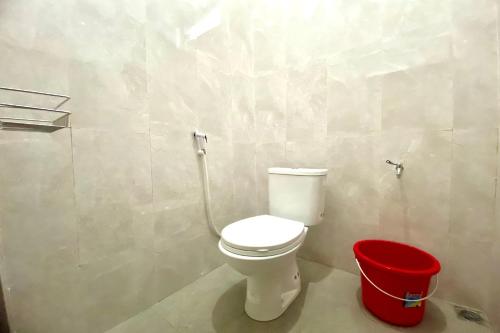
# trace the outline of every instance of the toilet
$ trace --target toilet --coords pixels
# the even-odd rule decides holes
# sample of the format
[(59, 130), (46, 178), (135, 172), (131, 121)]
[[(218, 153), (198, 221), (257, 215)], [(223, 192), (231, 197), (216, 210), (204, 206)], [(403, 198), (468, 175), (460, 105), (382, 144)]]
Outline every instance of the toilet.
[(300, 293), (301, 289), (301, 281), (296, 259), (296, 253), (304, 241), (307, 234), (308, 227), (321, 223), (323, 218), (327, 169), (283, 168), (268, 168), (269, 215), (259, 215), (234, 222), (226, 226), (221, 233), (221, 238), (218, 246), (230, 266), (247, 277), (247, 287), (245, 305), (245, 310), (250, 318), (260, 321), (270, 321), (280, 316)]

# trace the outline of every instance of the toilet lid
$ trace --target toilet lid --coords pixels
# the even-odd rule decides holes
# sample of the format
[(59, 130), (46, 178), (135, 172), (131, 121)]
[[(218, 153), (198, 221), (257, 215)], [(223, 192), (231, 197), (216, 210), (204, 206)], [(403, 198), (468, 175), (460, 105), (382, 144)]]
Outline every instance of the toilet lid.
[(232, 248), (247, 251), (270, 251), (283, 248), (296, 242), (304, 233), (305, 228), (303, 223), (296, 221), (268, 215), (261, 215), (234, 222), (227, 226), (222, 230), (221, 237), (222, 242)]

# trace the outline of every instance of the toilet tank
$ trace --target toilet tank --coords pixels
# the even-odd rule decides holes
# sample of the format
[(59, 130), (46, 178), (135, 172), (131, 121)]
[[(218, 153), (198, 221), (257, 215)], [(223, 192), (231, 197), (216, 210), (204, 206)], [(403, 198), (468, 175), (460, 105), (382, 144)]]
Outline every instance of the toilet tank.
[(302, 222), (307, 226), (311, 226), (322, 222), (324, 213), (327, 169), (284, 168), (268, 168), (269, 182), (268, 181), (269, 204), (269, 212), (271, 215), (290, 219)]

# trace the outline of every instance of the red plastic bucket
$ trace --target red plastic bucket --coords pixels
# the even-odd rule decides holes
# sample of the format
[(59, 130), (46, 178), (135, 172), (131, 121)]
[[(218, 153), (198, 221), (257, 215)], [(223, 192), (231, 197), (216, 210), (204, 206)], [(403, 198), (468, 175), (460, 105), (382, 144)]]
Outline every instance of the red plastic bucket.
[(362, 299), (365, 306), (375, 316), (388, 323), (401, 326), (413, 326), (419, 324), (423, 318), (426, 300), (434, 293), (437, 287), (428, 296), (428, 291), (431, 278), (440, 271), (440, 263), (434, 256), (415, 247), (396, 242), (383, 240), (363, 240), (355, 243), (353, 249), (361, 274)]

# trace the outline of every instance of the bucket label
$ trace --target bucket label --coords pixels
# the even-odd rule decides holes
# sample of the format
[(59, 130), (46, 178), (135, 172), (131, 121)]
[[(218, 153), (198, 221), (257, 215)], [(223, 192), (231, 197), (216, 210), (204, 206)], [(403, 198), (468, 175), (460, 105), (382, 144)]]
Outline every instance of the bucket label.
[(407, 300), (403, 302), (403, 306), (406, 308), (412, 308), (421, 307), (422, 305), (422, 301), (419, 299), (421, 299), (423, 294), (421, 293), (413, 293), (407, 292), (404, 298)]

